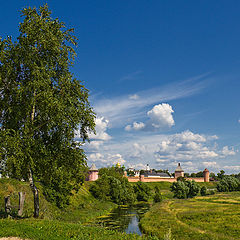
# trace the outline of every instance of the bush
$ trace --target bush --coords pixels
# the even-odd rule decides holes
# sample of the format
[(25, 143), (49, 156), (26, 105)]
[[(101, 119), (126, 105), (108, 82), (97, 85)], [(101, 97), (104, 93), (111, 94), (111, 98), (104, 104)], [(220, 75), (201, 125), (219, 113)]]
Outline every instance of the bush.
[(200, 186), (193, 180), (191, 181), (187, 181), (184, 183), (188, 186), (189, 190), (187, 197), (190, 198), (194, 197), (195, 196), (199, 193), (200, 189)]
[(145, 183), (141, 182), (137, 182), (134, 186), (134, 191), (136, 195), (137, 200), (140, 201), (148, 201), (149, 197), (150, 199), (151, 193), (151, 188)]
[(207, 194), (207, 190), (206, 186), (202, 186), (200, 190), (201, 197), (202, 196), (206, 196)]
[(215, 194), (215, 190), (211, 190), (207, 193), (210, 195), (214, 195)]
[(200, 187), (194, 180), (192, 181), (178, 181), (173, 183), (170, 188), (172, 189), (170, 190), (174, 193), (174, 197), (181, 199), (190, 198), (194, 197), (195, 196), (199, 193)]
[(217, 185), (217, 190), (220, 192), (229, 192), (236, 191), (240, 190), (240, 182), (237, 178), (230, 176), (226, 176), (224, 177), (223, 177)]
[(186, 186), (185, 182), (181, 181), (176, 181), (178, 182), (174, 182), (171, 186), (171, 188), (170, 186), (172, 192), (174, 193), (174, 197), (181, 199), (183, 199), (187, 198), (189, 192), (189, 188)]
[(132, 187), (129, 183), (127, 179), (123, 177), (119, 179), (115, 177), (106, 175), (107, 174), (103, 174), (97, 181), (96, 180), (92, 186), (91, 184), (90, 191), (94, 197), (101, 200), (110, 201), (120, 205), (123, 204), (131, 204), (135, 202), (136, 198)]
[(155, 186), (155, 194), (153, 198), (153, 199), (155, 203), (160, 202), (164, 199), (163, 198), (162, 195), (158, 186)]

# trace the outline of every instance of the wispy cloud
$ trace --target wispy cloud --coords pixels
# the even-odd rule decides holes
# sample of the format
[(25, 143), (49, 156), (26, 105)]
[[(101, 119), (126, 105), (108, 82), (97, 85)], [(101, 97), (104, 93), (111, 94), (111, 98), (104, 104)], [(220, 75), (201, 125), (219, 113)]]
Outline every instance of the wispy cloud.
[(132, 80), (136, 79), (136, 78), (143, 72), (139, 70), (134, 72), (133, 72), (126, 75), (120, 78), (119, 82), (120, 80), (120, 82)]
[(109, 99), (95, 99), (94, 109), (98, 115), (103, 116), (108, 119), (109, 119), (111, 126), (122, 126), (132, 122), (137, 119), (135, 117), (142, 113), (144, 114), (143, 109), (151, 105), (181, 98), (188, 97), (194, 95), (198, 93), (206, 87), (210, 78), (208, 75), (202, 75), (180, 82), (176, 82), (168, 85), (152, 89), (142, 91), (135, 93), (138, 97), (134, 99), (130, 98), (129, 99), (129, 95), (125, 95), (116, 97)]

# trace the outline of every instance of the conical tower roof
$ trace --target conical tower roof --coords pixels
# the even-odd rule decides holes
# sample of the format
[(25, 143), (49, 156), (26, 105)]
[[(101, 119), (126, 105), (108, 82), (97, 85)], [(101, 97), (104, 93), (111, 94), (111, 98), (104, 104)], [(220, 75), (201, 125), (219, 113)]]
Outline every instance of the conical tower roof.
[(180, 165), (180, 163), (178, 163), (178, 165), (175, 171), (176, 172), (184, 172)]
[(91, 168), (88, 170), (93, 171), (98, 171), (98, 169), (97, 169), (95, 164), (92, 164)]

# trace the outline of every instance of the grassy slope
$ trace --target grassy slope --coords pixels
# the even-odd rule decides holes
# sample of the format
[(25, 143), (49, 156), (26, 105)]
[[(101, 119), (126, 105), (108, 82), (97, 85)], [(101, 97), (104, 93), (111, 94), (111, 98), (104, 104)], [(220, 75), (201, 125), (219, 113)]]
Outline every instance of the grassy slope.
[(240, 239), (240, 192), (233, 193), (220, 194), (204, 197), (197, 197), (193, 199), (179, 200), (170, 199), (158, 204), (154, 205), (148, 213), (142, 218), (140, 223), (145, 232), (150, 233), (162, 238), (169, 228), (171, 229), (173, 237), (177, 240), (186, 240), (190, 239), (199, 240), (197, 239), (206, 240), (221, 240)]
[[(17, 211), (18, 205), (18, 192), (25, 192), (26, 194), (25, 202), (24, 207), (24, 217), (32, 217), (33, 215), (33, 195), (31, 190), (29, 186), (29, 184), (12, 179), (0, 179), (0, 212), (4, 211), (4, 197), (9, 195), (11, 196), (10, 198), (11, 204), (14, 208), (15, 211)], [(54, 217), (54, 214), (57, 209), (57, 208), (53, 206), (48, 202), (47, 202), (43, 196), (41, 187), (38, 183), (37, 185), (39, 189), (40, 203), (40, 218), (43, 218), (50, 219)]]
[[(111, 209), (115, 207), (115, 204), (108, 202), (102, 202), (95, 199), (89, 192), (89, 187), (91, 183), (86, 182), (78, 192), (74, 192), (70, 199), (70, 205), (63, 210), (60, 210), (47, 201), (43, 196), (41, 187), (39, 183), (38, 185), (40, 200), (40, 218), (48, 220), (58, 220), (72, 222), (77, 223), (85, 223), (93, 220), (98, 216), (108, 213)], [(11, 205), (14, 206), (14, 210), (17, 211), (18, 203), (18, 191), (26, 192), (26, 197), (24, 207), (24, 217), (33, 217), (33, 198), (31, 190), (28, 183), (24, 182), (20, 182), (16, 180), (12, 179), (0, 179), (0, 199), (3, 199), (0, 202), (0, 212), (4, 212), (4, 202), (3, 200), (5, 196), (10, 195)]]
[(23, 220), (19, 221), (13, 220), (0, 220), (0, 236), (18, 236), (24, 238), (32, 239), (37, 240), (47, 240), (45, 239), (54, 240), (66, 240), (70, 239), (87, 240), (107, 240), (105, 239), (114, 240), (132, 240), (143, 239), (137, 235), (129, 234), (131, 235), (118, 232), (106, 230), (102, 228), (90, 227), (85, 227), (79, 224), (69, 223), (57, 221), (39, 220), (31, 221), (33, 220)]
[[(32, 193), (27, 183), (21, 182), (11, 179), (0, 179), (0, 199), (7, 195), (11, 194), (11, 205), (18, 206), (18, 191), (26, 192), (26, 199), (24, 209), (24, 215), (31, 218), (19, 221), (6, 219), (0, 220), (0, 236), (15, 236), (26, 237), (32, 239), (100, 239), (157, 239), (155, 238), (148, 237), (142, 238), (135, 235), (129, 235), (94, 227), (84, 227), (99, 216), (107, 214), (115, 205), (113, 203), (105, 202), (101, 202), (92, 197), (88, 190), (91, 183), (86, 182), (80, 190), (71, 197), (69, 206), (63, 211), (61, 211), (45, 200), (43, 196), (41, 187), (39, 184), (40, 196), (40, 218), (43, 220), (38, 220), (32, 219), (33, 207)], [(161, 190), (165, 199), (171, 199), (172, 197), (170, 190), (171, 183), (165, 182), (160, 182), (158, 183), (146, 183), (153, 189), (157, 184)], [(207, 185), (208, 188), (214, 188), (213, 183), (201, 183)], [(155, 227), (155, 222), (151, 218), (150, 226), (152, 222), (151, 230)], [(3, 201), (0, 201), (0, 211), (3, 211)], [(165, 225), (162, 233), (166, 233), (167, 229)], [(154, 212), (157, 205), (152, 208), (151, 212)], [(164, 234), (160, 234), (161, 238)]]
[(106, 230), (103, 228), (85, 226), (90, 224), (96, 217), (107, 214), (110, 210), (116, 206), (115, 204), (108, 202), (102, 202), (95, 199), (89, 192), (89, 187), (91, 183), (86, 182), (78, 192), (73, 193), (70, 199), (70, 204), (65, 210), (60, 210), (48, 202), (47, 202), (42, 193), (41, 186), (38, 184), (40, 195), (40, 219), (37, 220), (32, 218), (33, 212), (33, 199), (31, 189), (27, 183), (11, 179), (0, 179), (0, 206), (0, 213), (4, 213), (4, 203), (3, 198), (8, 195), (11, 195), (11, 203), (17, 212), (18, 200), (18, 191), (26, 192), (26, 198), (24, 206), (24, 215), (25, 219), (20, 220), (4, 219), (0, 219), (0, 237), (17, 236), (34, 240), (44, 240), (48, 239), (55, 240), (65, 240), (70, 239), (89, 240), (87, 239), (98, 240), (108, 239), (111, 240), (131, 240), (144, 239), (149, 240), (153, 238), (149, 237), (142, 237), (132, 234), (127, 234), (114, 231)]

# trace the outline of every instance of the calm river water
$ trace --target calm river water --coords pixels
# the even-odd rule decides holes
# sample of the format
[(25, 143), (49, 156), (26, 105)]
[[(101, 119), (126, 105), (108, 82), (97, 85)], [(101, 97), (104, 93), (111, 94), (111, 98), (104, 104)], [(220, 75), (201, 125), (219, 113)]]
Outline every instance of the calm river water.
[(143, 214), (149, 209), (149, 205), (145, 203), (141, 204), (139, 204), (132, 206), (128, 207), (124, 206), (121, 206), (113, 210), (108, 216), (104, 217), (98, 218), (96, 222), (97, 225), (100, 225), (106, 228), (111, 229), (122, 231), (128, 233), (135, 233), (141, 235), (142, 235), (138, 225), (140, 219)]

